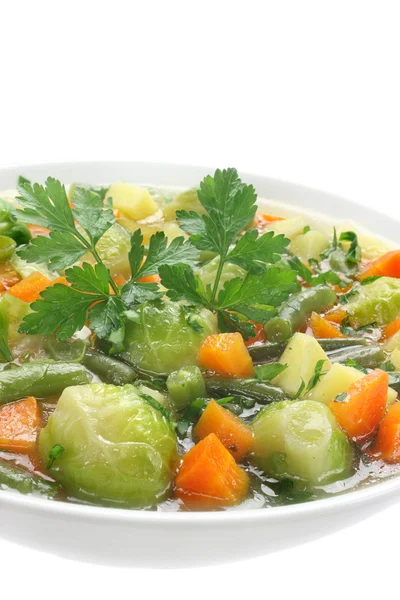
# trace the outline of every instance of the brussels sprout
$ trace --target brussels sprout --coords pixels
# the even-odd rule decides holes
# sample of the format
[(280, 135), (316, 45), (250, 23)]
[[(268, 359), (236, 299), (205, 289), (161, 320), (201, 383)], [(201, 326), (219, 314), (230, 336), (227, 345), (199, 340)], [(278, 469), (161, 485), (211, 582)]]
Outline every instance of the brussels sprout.
[(134, 386), (128, 385), (121, 387), (99, 383), (70, 387), (62, 393), (54, 412), (49, 418), (47, 425), (41, 432), (39, 440), (39, 450), (45, 464), (52, 448), (59, 443), (65, 450), (49, 469), (50, 474), (64, 486), (68, 493), (80, 498), (114, 504), (123, 504), (133, 507), (148, 507), (162, 500), (168, 495), (178, 462), (177, 441), (175, 434), (166, 418), (143, 397)]
[(205, 309), (188, 313), (183, 306), (177, 303), (160, 301), (155, 303), (144, 303), (138, 307), (136, 321), (128, 320), (126, 326), (125, 344), (126, 350), (122, 355), (123, 359), (139, 369), (156, 373), (170, 373), (182, 367), (196, 364), (200, 346), (207, 336), (217, 332), (216, 317), (209, 311)]
[(387, 324), (400, 316), (400, 278), (382, 277), (370, 283), (357, 288), (359, 293), (355, 296), (353, 301), (347, 305), (347, 311), (352, 317), (354, 326), (359, 327), (374, 323), (380, 326)]
[(22, 320), (27, 313), (30, 312), (30, 306), (28, 303), (24, 302), (18, 298), (14, 297), (6, 293), (0, 298), (0, 312), (6, 316), (8, 321), (8, 337), (9, 341), (13, 341), (18, 340), (23, 337), (18, 333), (18, 329)]
[(252, 452), (252, 461), (267, 474), (279, 479), (288, 478), (299, 480), (310, 486), (326, 484), (349, 475), (352, 461), (352, 449), (347, 437), (340, 429), (328, 407), (323, 404), (309, 400), (302, 401), (285, 401), (272, 404), (259, 413), (252, 425), (254, 437)]
[[(205, 286), (214, 284), (219, 264), (219, 257), (216, 257), (198, 269), (197, 273), (204, 285)], [(245, 270), (235, 264), (225, 263), (222, 269), (218, 290), (222, 289), (226, 282), (236, 277), (245, 278), (246, 274)]]

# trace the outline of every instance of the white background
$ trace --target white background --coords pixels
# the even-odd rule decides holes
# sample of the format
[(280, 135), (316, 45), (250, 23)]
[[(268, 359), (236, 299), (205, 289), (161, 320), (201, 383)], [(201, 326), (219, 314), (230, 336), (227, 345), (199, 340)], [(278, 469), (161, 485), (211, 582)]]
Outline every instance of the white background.
[[(84, 159), (135, 159), (235, 167), (242, 170), (283, 178), (335, 192), (399, 217), (400, 102), (399, 79), (400, 44), (398, 2), (384, 1), (231, 1), (98, 2), (21, 2), (0, 2), (0, 166), (18, 163)], [(334, 598), (398, 596), (398, 551), (400, 504), (355, 527), (315, 543), (245, 563), (188, 571), (159, 571), (125, 570), (73, 563), (0, 541), (0, 597), (25, 598), (175, 598), (222, 598), (277, 597)]]

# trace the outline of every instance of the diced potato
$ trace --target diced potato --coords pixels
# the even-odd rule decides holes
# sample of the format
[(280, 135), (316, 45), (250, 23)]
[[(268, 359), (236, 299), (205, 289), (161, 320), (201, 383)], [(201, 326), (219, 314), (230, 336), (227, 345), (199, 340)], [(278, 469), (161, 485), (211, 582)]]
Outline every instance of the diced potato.
[(301, 216), (296, 216), (298, 217), (293, 217), (271, 223), (268, 229), (273, 230), (277, 234), (284, 234), (288, 238), (292, 240), (297, 236), (303, 233), (304, 229), (307, 224), (305, 217)]
[(395, 367), (396, 371), (400, 371), (400, 348), (396, 347), (392, 352), (390, 356), (390, 360)]
[(313, 230), (311, 230), (306, 233), (298, 235), (289, 245), (289, 250), (303, 262), (307, 262), (311, 258), (318, 260), (320, 259), (320, 254), (329, 247), (330, 243), (329, 237), (323, 233)]
[(106, 194), (106, 198), (112, 198), (114, 208), (119, 209), (122, 215), (132, 220), (142, 220), (154, 214), (158, 209), (158, 205), (151, 196), (147, 188), (141, 187), (124, 182), (118, 182), (111, 185)]
[[(298, 391), (303, 381), (306, 388), (311, 378), (314, 374), (317, 362), (321, 360), (325, 360), (323, 370), (329, 369), (331, 364), (326, 354), (316, 339), (311, 336), (301, 333), (295, 333), (289, 342), (279, 361), (282, 364), (287, 364), (288, 368), (272, 381), (293, 397)], [(304, 389), (300, 397), (306, 394)]]
[(400, 348), (400, 331), (398, 331), (398, 332), (388, 339), (383, 346), (385, 351), (389, 352), (393, 352), (395, 349)]
[[(320, 402), (326, 404), (335, 399), (337, 395), (347, 391), (351, 385), (363, 377), (364, 373), (356, 368), (350, 367), (338, 363), (334, 363), (328, 373), (323, 376), (315, 388), (307, 394), (306, 399)], [(397, 392), (389, 387), (387, 403), (390, 404), (396, 400), (397, 396)]]

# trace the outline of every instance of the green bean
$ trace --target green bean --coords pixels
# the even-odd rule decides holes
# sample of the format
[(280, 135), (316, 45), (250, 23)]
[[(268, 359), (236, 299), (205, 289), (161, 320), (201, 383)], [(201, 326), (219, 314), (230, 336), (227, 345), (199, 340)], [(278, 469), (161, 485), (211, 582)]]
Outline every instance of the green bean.
[(273, 401), (287, 400), (289, 396), (279, 388), (256, 379), (228, 379), (211, 376), (205, 378), (206, 386), (208, 393), (222, 397), (235, 395), (254, 400), (261, 404), (266, 404)]
[(352, 359), (365, 368), (378, 368), (386, 359), (386, 354), (380, 346), (354, 346), (350, 348), (346, 348), (327, 352), (329, 359), (334, 363), (345, 363), (348, 359)]
[(17, 246), (16, 242), (10, 237), (2, 235), (0, 235), (0, 262), (3, 262), (11, 256), (14, 252)]
[(132, 367), (121, 361), (94, 350), (88, 350), (82, 363), (92, 372), (100, 378), (103, 382), (116, 385), (124, 385), (130, 383), (135, 380), (137, 376), (136, 372)]
[(42, 398), (61, 394), (66, 387), (83, 384), (86, 384), (90, 382), (88, 371), (82, 365), (74, 363), (60, 363), (49, 361), (40, 361), (23, 364), (23, 366), (0, 371), (0, 405), (31, 395), (38, 398)]
[(304, 289), (290, 297), (287, 301), (282, 304), (279, 310), (278, 315), (264, 324), (264, 328), (267, 339), (274, 341), (284, 341), (291, 337), (294, 332), (304, 326), (308, 318), (313, 311), (320, 312), (329, 308), (336, 302), (336, 293), (328, 286), (321, 285), (311, 288)]
[[(268, 342), (266, 343), (260, 344), (248, 347), (248, 350), (252, 358), (256, 362), (260, 362), (272, 360), (280, 357), (286, 347), (286, 342)], [(359, 337), (350, 337), (346, 338), (321, 338), (317, 340), (318, 342), (325, 351), (329, 351), (353, 346), (358, 345), (366, 346), (367, 341), (365, 338)]]
[(23, 494), (37, 493), (50, 499), (51, 499), (60, 491), (60, 487), (55, 483), (41, 478), (34, 473), (30, 473), (19, 467), (12, 465), (7, 461), (0, 459), (0, 487), (4, 486), (7, 488), (14, 489)]

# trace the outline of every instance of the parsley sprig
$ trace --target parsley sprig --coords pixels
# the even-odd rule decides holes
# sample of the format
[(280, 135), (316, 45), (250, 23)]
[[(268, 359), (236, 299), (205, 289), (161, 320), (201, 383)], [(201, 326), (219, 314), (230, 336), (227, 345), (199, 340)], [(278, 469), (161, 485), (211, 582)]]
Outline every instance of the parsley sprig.
[[(185, 301), (192, 306), (203, 306), (217, 313), (221, 330), (240, 331), (247, 338), (254, 334), (254, 328), (248, 320), (263, 322), (273, 317), (276, 313), (276, 308), (292, 293), (299, 289), (296, 273), (290, 266), (274, 266), (287, 251), (289, 240), (282, 235), (276, 235), (271, 231), (260, 236), (256, 230), (248, 230), (240, 238), (239, 235), (253, 220), (256, 210), (256, 194), (253, 187), (242, 183), (235, 169), (217, 170), (213, 176), (208, 176), (201, 182), (198, 197), (205, 211), (203, 215), (190, 211), (178, 210), (176, 215), (182, 229), (191, 234), (190, 242), (199, 250), (214, 252), (220, 257), (215, 280), (212, 286), (205, 286), (189, 266), (181, 264), (163, 264), (159, 270), (163, 285), (168, 289), (167, 294), (174, 301)], [(220, 290), (220, 280), (225, 263), (233, 263), (245, 269), (248, 273), (244, 279), (238, 277), (230, 280)]]
[[(169, 244), (164, 233), (159, 232), (151, 237), (146, 259), (141, 231), (137, 230), (132, 236), (129, 260), (132, 274), (129, 281), (122, 287), (116, 285), (96, 248), (97, 243), (114, 222), (113, 210), (104, 204), (102, 195), (93, 189), (75, 188), (71, 208), (64, 186), (56, 179), (48, 178), (44, 186), (23, 181), (19, 184), (20, 200), (23, 210), (18, 211), (20, 220), (45, 227), (50, 230), (49, 236), (39, 236), (17, 252), (27, 262), (48, 262), (50, 270), (64, 270), (69, 286), (57, 284), (44, 290), (40, 299), (31, 305), (32, 311), (26, 315), (20, 327), (20, 333), (48, 335), (56, 332), (59, 340), (64, 341), (84, 326), (88, 318), (92, 331), (100, 338), (108, 338), (116, 344), (123, 339), (126, 315), (135, 304), (159, 298), (161, 293), (156, 283), (142, 283), (138, 281), (141, 277), (157, 273), (161, 264), (185, 263), (191, 265), (196, 262), (198, 253), (192, 244), (179, 237)], [(70, 266), (89, 253), (94, 260), (94, 265), (84, 262), (79, 266)]]

